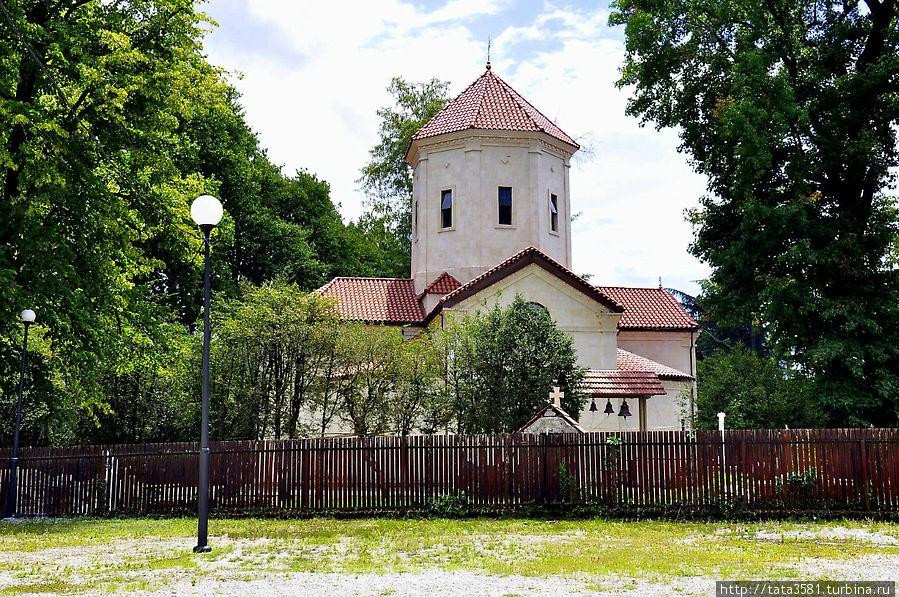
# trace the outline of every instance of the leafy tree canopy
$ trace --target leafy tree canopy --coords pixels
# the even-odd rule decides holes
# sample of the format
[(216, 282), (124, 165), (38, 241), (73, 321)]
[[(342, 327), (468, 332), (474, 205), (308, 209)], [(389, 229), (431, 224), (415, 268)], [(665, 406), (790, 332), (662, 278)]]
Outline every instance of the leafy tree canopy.
[[(0, 294), (5, 300), (0, 316), (0, 418), (11, 421), (17, 377), (20, 308), (32, 307), (38, 314), (30, 363), (24, 443), (114, 441), (165, 437), (170, 429), (151, 416), (158, 398), (171, 396), (175, 370), (187, 353), (199, 311), (202, 273), (201, 237), (189, 216), (190, 201), (202, 192), (221, 196), (227, 215), (214, 234), (215, 300), (239, 296), (241, 282), (261, 283), (281, 276), (308, 290), (335, 274), (360, 272), (360, 259), (379, 254), (359, 229), (344, 227), (330, 198), (328, 185), (307, 172), (285, 177), (268, 159), (245, 122), (236, 92), (202, 54), (202, 35), (208, 24), (190, 0), (131, 0), (123, 3), (92, 0), (13, 0), (0, 3)], [(11, 432), (4, 426), (0, 440)]]
[(615, 0), (610, 24), (626, 26), (626, 58), (619, 84), (633, 90), (628, 112), (662, 127), (678, 127), (682, 150), (690, 155), (695, 168), (708, 177), (710, 191), (692, 217), (696, 232), (692, 253), (710, 263), (714, 271), (704, 291), (710, 309), (721, 324), (739, 327), (749, 323), (761, 327), (776, 354), (800, 367), (813, 378), (829, 423), (895, 425), (899, 406), (899, 270), (896, 258), (899, 226), (894, 195), (890, 194), (897, 164), (896, 125), (899, 113), (899, 6), (895, 0), (804, 1), (698, 0)]
[(744, 347), (738, 345), (731, 349), (720, 349), (698, 362), (697, 373), (699, 381), (696, 403), (696, 428), (711, 430), (718, 427), (717, 412), (726, 412), (726, 427), (740, 429), (791, 428), (809, 428), (821, 426), (822, 418), (815, 403), (813, 387), (809, 380), (794, 371), (790, 371), (772, 359), (760, 356)]
[(519, 294), (507, 308), (497, 306), (469, 317), (451, 326), (447, 333), (445, 353), (448, 359), (447, 376), (448, 391), (460, 432), (474, 433), (491, 432), (513, 432), (530, 419), (539, 408), (545, 405), (552, 387), (557, 384), (564, 390), (563, 408), (577, 419), (586, 399), (577, 391), (585, 371), (577, 365), (577, 357), (570, 337), (558, 329), (547, 311), (526, 302)]

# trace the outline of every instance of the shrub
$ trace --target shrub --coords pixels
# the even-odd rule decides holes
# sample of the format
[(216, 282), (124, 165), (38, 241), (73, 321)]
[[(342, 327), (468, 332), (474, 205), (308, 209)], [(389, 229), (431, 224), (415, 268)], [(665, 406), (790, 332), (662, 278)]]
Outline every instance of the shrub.
[(466, 516), (471, 510), (471, 502), (464, 492), (456, 494), (443, 494), (432, 498), (428, 505), (428, 511), (432, 516), (446, 518), (456, 518)]

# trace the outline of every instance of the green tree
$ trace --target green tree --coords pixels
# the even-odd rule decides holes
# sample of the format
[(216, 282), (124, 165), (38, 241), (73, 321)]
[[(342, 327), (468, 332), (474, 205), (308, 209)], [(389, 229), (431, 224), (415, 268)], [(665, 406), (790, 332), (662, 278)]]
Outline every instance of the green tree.
[(577, 357), (570, 337), (558, 329), (547, 311), (527, 302), (519, 294), (507, 308), (497, 306), (469, 317), (454, 325), (458, 328), (450, 331), (449, 345), (445, 352), (450, 359), (447, 365), (449, 400), (454, 407), (459, 430), (466, 433), (512, 432), (526, 422), (538, 409), (546, 404), (552, 387), (557, 384), (564, 390), (563, 408), (577, 419), (586, 399), (578, 390), (585, 371), (577, 365)]
[(294, 438), (306, 435), (315, 424), (311, 415), (316, 406), (315, 396), (322, 388), (321, 379), (333, 362), (341, 323), (332, 300), (313, 293), (304, 293), (294, 284), (277, 282), (246, 288), (244, 297), (232, 305), (218, 327), (213, 351), (215, 368), (213, 392), (216, 402), (216, 436), (223, 438)]
[(341, 401), (339, 416), (352, 427), (354, 434), (358, 436), (378, 435), (390, 429), (390, 401), (397, 387), (403, 339), (401, 330), (391, 327), (371, 326), (360, 323), (352, 323), (344, 326), (340, 334), (339, 347), (341, 367), (340, 374), (341, 387), (340, 391)]
[(412, 192), (411, 169), (405, 160), (405, 155), (414, 134), (448, 103), (448, 82), (432, 79), (425, 83), (411, 83), (400, 77), (394, 77), (387, 89), (394, 99), (395, 105), (378, 109), (380, 141), (370, 150), (370, 161), (363, 167), (359, 181), (368, 198), (368, 213), (360, 219), (359, 226), (377, 235), (390, 269), (381, 274), (406, 278), (411, 260)]
[(813, 386), (809, 379), (784, 367), (774, 359), (760, 356), (744, 347), (738, 345), (731, 349), (720, 349), (698, 362), (697, 375), (699, 380), (696, 404), (696, 428), (711, 430), (718, 428), (717, 412), (726, 412), (726, 424), (729, 428), (750, 429), (783, 428), (808, 428), (820, 426), (823, 418), (815, 403)]
[(899, 114), (899, 7), (895, 0), (805, 1), (615, 0), (610, 24), (626, 26), (626, 58), (619, 84), (634, 91), (627, 111), (661, 127), (678, 127), (682, 151), (689, 154), (696, 169), (709, 178), (709, 192), (692, 218), (697, 233), (691, 251), (714, 268), (704, 292), (709, 307), (720, 324), (738, 327), (757, 321), (777, 356), (790, 361), (813, 377), (829, 423), (896, 425), (899, 408), (899, 272), (896, 261), (899, 226), (894, 198), (888, 194), (897, 166), (896, 124)]
[(390, 399), (390, 411), (393, 431), (400, 435), (408, 435), (414, 430), (419, 429), (431, 432), (446, 427), (451, 417), (451, 411), (442, 388), (441, 380), (443, 375), (440, 347), (431, 333), (426, 331), (416, 338), (406, 342), (400, 348), (396, 385)]
[[(24, 304), (34, 308), (45, 331), (50, 367), (43, 371), (51, 385), (48, 397), (67, 411), (69, 424), (109, 411), (106, 383), (132, 369), (121, 350), (125, 338), (139, 345), (155, 341), (169, 329), (172, 313), (168, 263), (182, 263), (184, 272), (197, 270), (197, 235), (189, 217), (187, 198), (217, 186), (200, 172), (179, 172), (173, 159), (184, 140), (179, 127), (198, 105), (222, 101), (225, 84), (200, 55), (197, 42), (202, 32), (202, 21), (189, 2), (170, 0), (111, 3), (75, 1), (50, 3), (38, 1), (4, 2), (0, 11), (0, 132), (0, 175), (4, 179), (0, 201), (0, 293), (7, 307), (0, 319), (0, 339), (14, 336), (15, 314)], [(11, 409), (16, 372), (1, 371), (0, 403)], [(225, 221), (217, 238), (227, 243), (231, 221)], [(57, 435), (74, 438), (71, 426), (68, 433), (57, 430)]]
[(12, 418), (18, 369), (16, 313), (26, 306), (37, 310), (43, 357), (33, 358), (29, 386), (35, 394), (24, 437), (33, 442), (114, 441), (177, 438), (177, 423), (193, 416), (199, 393), (172, 373), (192, 362), (194, 341), (202, 288), (201, 236), (189, 216), (190, 200), (207, 191), (221, 196), (227, 215), (213, 235), (215, 301), (237, 298), (243, 283), (261, 284), (282, 277), (310, 290), (335, 274), (365, 273), (366, 258), (381, 253), (364, 231), (344, 226), (329, 196), (329, 185), (306, 171), (287, 177), (268, 159), (244, 119), (237, 93), (202, 55), (202, 37), (208, 24), (190, 0), (132, 0), (128, 2), (15, 0), (0, 3), (0, 294), (6, 306), (0, 317), (0, 417)]

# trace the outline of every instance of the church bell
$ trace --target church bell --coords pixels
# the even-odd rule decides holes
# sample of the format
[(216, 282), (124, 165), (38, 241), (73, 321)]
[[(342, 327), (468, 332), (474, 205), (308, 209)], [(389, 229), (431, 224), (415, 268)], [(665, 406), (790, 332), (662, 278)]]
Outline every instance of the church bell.
[(631, 416), (631, 414), (628, 403), (627, 404), (626, 399), (622, 399), (622, 403), (618, 415), (625, 418)]
[(590, 412), (596, 412), (598, 409), (595, 403), (595, 399), (591, 399), (591, 403), (590, 408), (589, 407)]
[(604, 414), (609, 415), (614, 413), (614, 409), (610, 399), (607, 399), (607, 402), (605, 406), (604, 413)]

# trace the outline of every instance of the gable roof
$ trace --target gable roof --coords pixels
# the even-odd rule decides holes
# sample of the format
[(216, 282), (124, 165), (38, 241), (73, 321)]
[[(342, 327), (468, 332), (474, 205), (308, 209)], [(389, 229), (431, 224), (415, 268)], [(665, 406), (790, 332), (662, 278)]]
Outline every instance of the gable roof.
[(551, 409), (555, 414), (554, 416), (561, 418), (578, 432), (584, 433), (585, 431), (572, 416), (568, 414), (565, 410), (550, 403), (542, 408), (516, 431), (516, 433), (524, 433), (527, 428), (534, 423), (545, 416), (546, 412)]
[(590, 397), (632, 397), (662, 395), (666, 394), (657, 374), (649, 371), (594, 370), (596, 369), (589, 369), (579, 387)]
[(650, 372), (655, 373), (661, 379), (684, 381), (693, 380), (692, 376), (670, 367), (618, 347), (617, 351), (616, 366), (618, 370), (625, 371), (631, 371)]
[(543, 132), (577, 149), (580, 145), (526, 100), (491, 70), (488, 65), (488, 70), (433, 117), (412, 137), (413, 141), (448, 133), (461, 131), (470, 129)]
[(348, 277), (337, 277), (316, 291), (321, 295), (337, 298), (337, 311), (344, 319), (374, 323), (399, 324), (418, 323), (423, 319), (423, 313), (412, 279)]
[(698, 324), (687, 312), (671, 293), (661, 288), (637, 288), (614, 286), (596, 286), (597, 290), (610, 297), (625, 308), (619, 323), (619, 329), (626, 330), (698, 330)]
[(532, 263), (538, 265), (564, 282), (596, 301), (602, 304), (611, 311), (617, 313), (623, 312), (624, 308), (604, 293), (533, 246), (529, 246), (500, 263), (496, 266), (444, 296), (435, 307), (425, 318), (426, 324), (443, 309), (452, 306), (490, 286)]
[(460, 287), (461, 283), (457, 279), (447, 272), (443, 272), (429, 285), (423, 291), (420, 296), (428, 294), (437, 294), (442, 296), (446, 295)]

